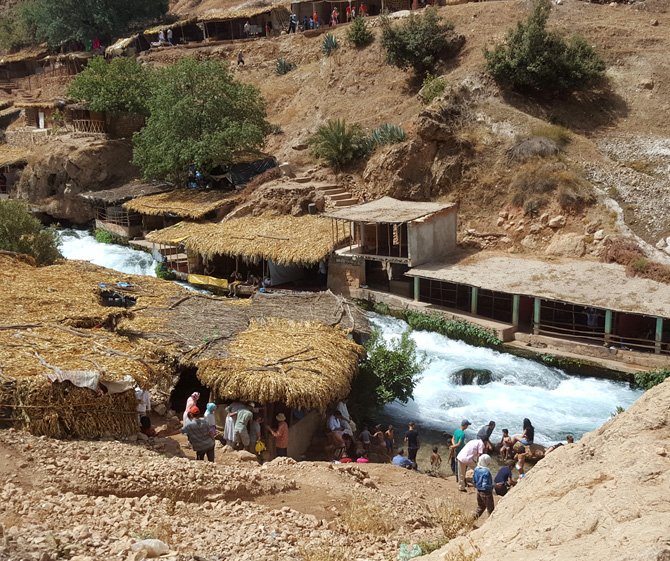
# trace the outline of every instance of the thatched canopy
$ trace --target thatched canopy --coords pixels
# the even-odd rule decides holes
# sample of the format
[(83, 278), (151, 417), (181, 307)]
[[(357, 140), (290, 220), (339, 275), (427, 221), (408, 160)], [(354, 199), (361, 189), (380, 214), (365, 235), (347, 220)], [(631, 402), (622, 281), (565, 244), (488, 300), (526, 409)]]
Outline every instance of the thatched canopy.
[(94, 203), (99, 203), (107, 205), (117, 205), (133, 199), (166, 192), (174, 189), (173, 185), (169, 183), (160, 183), (158, 182), (146, 183), (136, 180), (115, 188), (97, 191), (88, 191), (80, 194), (79, 196)]
[(179, 28), (196, 23), (199, 19), (195, 17), (190, 17), (190, 18), (179, 20), (175, 22), (167, 24), (163, 24), (144, 30), (143, 34), (147, 35), (159, 33), (161, 30), (164, 31), (171, 28), (174, 29)]
[(237, 197), (236, 193), (225, 191), (189, 189), (178, 189), (169, 192), (137, 198), (123, 204), (127, 209), (146, 215), (174, 214), (183, 218), (189, 218), (197, 220), (203, 217), (207, 214), (224, 206), (234, 204)]
[(5, 145), (0, 145), (0, 167), (24, 164), (26, 163), (29, 152), (26, 150), (4, 144)]
[(414, 221), (455, 207), (455, 203), (444, 203), (401, 201), (386, 196), (378, 200), (342, 208), (326, 213), (327, 217), (355, 222), (402, 223)]
[[(266, 214), (261, 216), (248, 216), (216, 223), (199, 224), (189, 223), (178, 225), (150, 234), (147, 238), (156, 243), (174, 243), (175, 239), (186, 240), (185, 244), (187, 249), (208, 257), (215, 255), (239, 256), (248, 260), (269, 259), (276, 263), (288, 265), (299, 264), (314, 264), (325, 258), (337, 247), (349, 238), (343, 230), (335, 232), (330, 221), (314, 215), (296, 217), (287, 215), (275, 216)], [(334, 244), (333, 235), (338, 235)]]
[(31, 60), (38, 60), (46, 56), (48, 53), (47, 49), (43, 46), (37, 46), (33, 47), (29, 47), (21, 50), (15, 53), (0, 56), (0, 64), (20, 62)]
[(63, 107), (65, 103), (63, 100), (38, 100), (34, 101), (19, 101), (15, 102), (14, 107), (19, 108), (34, 108), (53, 109)]
[(224, 10), (217, 10), (206, 12), (198, 17), (198, 21), (204, 22), (225, 21), (242, 18), (251, 18), (258, 15), (271, 12), (273, 10), (280, 10), (288, 12), (288, 7), (289, 3), (273, 3), (275, 4), (258, 5), (250, 6), (247, 4), (234, 9)]
[(266, 403), (280, 402), (292, 407), (324, 411), (329, 403), (347, 396), (350, 391), (350, 383), (358, 368), (358, 361), (364, 352), (363, 348), (352, 341), (343, 330), (327, 327), (317, 322), (300, 322), (270, 318), (262, 321), (252, 320), (250, 326), (231, 343), (225, 356), (204, 361), (199, 368), (198, 377), (222, 399), (236, 399)]

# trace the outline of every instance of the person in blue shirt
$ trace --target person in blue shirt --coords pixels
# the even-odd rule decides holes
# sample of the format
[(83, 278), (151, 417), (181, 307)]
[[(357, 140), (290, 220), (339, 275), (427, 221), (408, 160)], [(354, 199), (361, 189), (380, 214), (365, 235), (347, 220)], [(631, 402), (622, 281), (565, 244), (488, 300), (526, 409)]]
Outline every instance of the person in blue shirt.
[(416, 469), (416, 464), (408, 459), (404, 457), (404, 451), (401, 447), (392, 461), (393, 465), (402, 467), (408, 469)]
[(476, 517), (478, 518), (486, 509), (490, 515), (494, 511), (493, 489), (493, 480), (492, 475), (488, 467), (492, 458), (487, 454), (482, 454), (479, 458), (478, 464), (474, 471), (473, 478), (473, 482), (477, 490), (477, 508)]
[(512, 486), (513, 486), (517, 483), (512, 479), (512, 470), (515, 466), (507, 467), (507, 466), (500, 469), (494, 480), (494, 489), (496, 494), (500, 496), (504, 496)]

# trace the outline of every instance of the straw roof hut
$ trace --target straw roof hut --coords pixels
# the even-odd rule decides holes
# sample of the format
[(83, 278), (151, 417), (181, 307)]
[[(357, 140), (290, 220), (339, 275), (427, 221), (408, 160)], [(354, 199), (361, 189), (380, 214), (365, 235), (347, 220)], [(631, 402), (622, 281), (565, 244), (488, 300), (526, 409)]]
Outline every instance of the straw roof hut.
[(350, 383), (358, 368), (358, 361), (364, 352), (363, 348), (352, 341), (344, 331), (325, 326), (317, 322), (303, 322), (269, 318), (261, 321), (252, 320), (250, 326), (229, 344), (227, 355), (221, 358), (213, 358), (203, 362), (198, 373), (199, 379), (213, 390), (219, 398), (224, 400), (237, 399), (267, 403), (281, 402), (288, 406), (307, 410), (316, 409), (324, 413), (329, 403), (347, 396), (350, 391)]
[(149, 234), (146, 238), (155, 243), (174, 243), (175, 239), (185, 240), (187, 250), (196, 252), (208, 258), (217, 255), (239, 256), (249, 261), (255, 261), (269, 259), (278, 264), (287, 265), (315, 264), (326, 257), (338, 246), (347, 240), (348, 236), (345, 230), (339, 230), (335, 233), (331, 222), (314, 215), (308, 215), (297, 217), (285, 215), (277, 216), (266, 214), (260, 216), (248, 216), (212, 224), (183, 223)]
[(124, 208), (141, 214), (156, 216), (166, 214), (172, 214), (183, 218), (200, 219), (209, 213), (228, 205), (233, 205), (237, 198), (237, 194), (233, 192), (210, 190), (184, 189), (178, 189), (172, 191), (134, 199), (125, 203)]
[(65, 104), (64, 100), (60, 99), (55, 100), (46, 100), (24, 101), (18, 101), (14, 103), (14, 107), (19, 108), (33, 108), (54, 109), (59, 108), (64, 106)]
[(8, 166), (18, 165), (27, 163), (27, 158), (30, 152), (21, 148), (10, 146), (5, 144), (0, 146), (0, 168)]
[(169, 183), (152, 182), (148, 183), (142, 182), (138, 180), (134, 180), (118, 187), (104, 190), (82, 192), (79, 196), (92, 202), (102, 204), (106, 206), (111, 205), (118, 205), (131, 199), (163, 193), (174, 189), (173, 185)]

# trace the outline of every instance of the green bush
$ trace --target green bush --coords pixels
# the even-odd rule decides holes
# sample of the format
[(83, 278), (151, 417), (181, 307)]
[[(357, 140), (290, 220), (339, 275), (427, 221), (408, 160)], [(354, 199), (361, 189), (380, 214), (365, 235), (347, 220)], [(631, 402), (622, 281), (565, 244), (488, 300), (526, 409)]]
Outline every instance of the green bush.
[(96, 230), (95, 234), (95, 238), (97, 242), (107, 244), (111, 244), (115, 243), (115, 239), (113, 235), (109, 232), (102, 230)]
[(474, 325), (462, 320), (446, 320), (443, 316), (436, 314), (424, 314), (416, 312), (406, 312), (406, 320), (412, 329), (435, 332), (450, 338), (463, 341), (471, 345), (476, 346), (498, 349), (502, 347), (502, 341), (496, 336), (494, 331), (490, 330)]
[(29, 206), (25, 201), (11, 200), (0, 200), (0, 249), (29, 255), (35, 258), (37, 265), (50, 265), (62, 257), (58, 249), (60, 237), (55, 228), (44, 228), (38, 219), (31, 215)]
[(155, 269), (156, 276), (161, 279), (166, 280), (175, 280), (176, 276), (173, 270), (168, 268), (163, 264), (159, 263)]
[(670, 375), (670, 368), (663, 368), (657, 370), (637, 373), (634, 378), (637, 385), (646, 390), (648, 390), (657, 385), (665, 381)]
[(317, 131), (308, 141), (312, 148), (312, 153), (317, 157), (322, 159), (335, 170), (339, 171), (342, 167), (358, 159), (366, 157), (369, 153), (369, 142), (360, 126), (356, 125), (347, 126), (344, 119), (330, 120), (325, 124), (319, 127)]
[(430, 72), (426, 72), (422, 87), (419, 94), (424, 105), (428, 105), (435, 99), (441, 96), (445, 93), (447, 84), (443, 77), (430, 74)]
[(366, 45), (373, 41), (374, 37), (372, 32), (370, 31), (364, 18), (357, 16), (347, 30), (346, 35), (347, 41), (358, 47)]
[(455, 34), (453, 24), (444, 20), (438, 16), (437, 8), (431, 7), (425, 9), (423, 15), (416, 15), (413, 11), (405, 21), (396, 25), (391, 25), (390, 18), (382, 17), (381, 22), (382, 26), (381, 45), (385, 52), (385, 59), (388, 64), (404, 69), (413, 68), (416, 73), (423, 73), (432, 69), (440, 59), (452, 57), (460, 50), (465, 40), (463, 36)]
[(292, 62), (288, 62), (283, 58), (278, 58), (276, 66), (276, 74), (280, 75), (284, 75), (293, 70), (297, 68), (297, 64)]
[(485, 48), (484, 55), (487, 61), (486, 70), (498, 83), (518, 90), (573, 91), (586, 88), (604, 75), (606, 66), (604, 61), (582, 37), (574, 36), (566, 41), (563, 36), (556, 32), (547, 32), (546, 27), (551, 8), (551, 0), (535, 0), (532, 12), (525, 22), (519, 21), (516, 27), (508, 31), (505, 41), (495, 46), (492, 52)]
[(329, 56), (333, 52), (339, 48), (339, 45), (335, 36), (330, 33), (327, 33), (324, 38), (322, 44), (322, 51), (324, 55)]
[(372, 142), (375, 148), (396, 143), (403, 142), (406, 137), (404, 129), (396, 124), (386, 123), (372, 132), (371, 135)]

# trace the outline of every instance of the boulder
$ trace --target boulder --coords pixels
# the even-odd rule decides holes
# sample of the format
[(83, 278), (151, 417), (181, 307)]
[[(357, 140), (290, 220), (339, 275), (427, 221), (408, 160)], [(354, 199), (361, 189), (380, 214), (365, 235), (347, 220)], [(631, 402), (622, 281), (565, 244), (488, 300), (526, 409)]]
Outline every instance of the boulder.
[(581, 257), (585, 254), (586, 248), (583, 236), (576, 234), (555, 234), (545, 252), (548, 255), (567, 257)]
[(563, 215), (559, 215), (549, 220), (548, 223), (549, 227), (554, 228), (561, 228), (565, 226), (566, 224), (566, 219)]
[(508, 157), (512, 160), (518, 162), (525, 162), (536, 157), (546, 157), (559, 154), (559, 148), (556, 142), (546, 137), (533, 137), (519, 142), (508, 151)]
[(476, 369), (464, 368), (452, 374), (452, 378), (455, 383), (462, 385), (485, 385), (492, 382), (492, 371), (485, 369)]
[(162, 416), (166, 415), (167, 409), (165, 405), (166, 404), (160, 403), (153, 407), (153, 411), (157, 414)]

